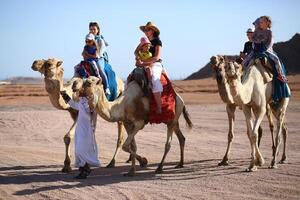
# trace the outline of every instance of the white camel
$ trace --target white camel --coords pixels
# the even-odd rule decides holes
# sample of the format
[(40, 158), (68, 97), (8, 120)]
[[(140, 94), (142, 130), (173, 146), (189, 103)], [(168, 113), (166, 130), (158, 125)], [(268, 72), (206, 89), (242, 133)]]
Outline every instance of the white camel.
[[(70, 143), (74, 136), (75, 129), (76, 125), (76, 121), (78, 114), (78, 112), (70, 107), (69, 105), (65, 103), (59, 91), (65, 90), (69, 96), (73, 96), (72, 86), (74, 81), (82, 78), (73, 77), (68, 83), (64, 85), (63, 75), (64, 71), (62, 65), (62, 61), (55, 59), (49, 59), (47, 60), (35, 60), (32, 65), (32, 70), (37, 71), (44, 75), (45, 88), (49, 96), (50, 101), (54, 107), (60, 110), (65, 110), (69, 112), (74, 122), (70, 129), (66, 134), (63, 139), (65, 144), (65, 155), (64, 166), (62, 169), (63, 172), (69, 172), (73, 169), (71, 167), (70, 152)], [(118, 124), (118, 137), (117, 146), (113, 157), (111, 161), (107, 167), (115, 167), (115, 158), (120, 150), (124, 140), (124, 130), (123, 123), (119, 121)], [(124, 89), (124, 85), (121, 79), (117, 78), (118, 86), (118, 90), (117, 94), (120, 95)]]
[[(257, 166), (260, 166), (264, 164), (264, 160), (258, 147), (258, 128), (260, 125), (266, 112), (267, 104), (273, 105), (271, 108), (273, 113), (277, 120), (277, 124), (276, 137), (275, 141), (272, 133), (273, 157), (269, 168), (273, 168), (277, 167), (276, 163), (280, 142), (281, 132), (283, 132), (284, 144), (284, 148), (281, 163), (286, 162), (286, 147), (287, 129), (285, 125), (285, 115), (289, 100), (289, 98), (283, 98), (276, 107), (272, 102), (272, 82), (265, 82), (262, 73), (265, 69), (257, 58), (254, 63), (247, 70), (242, 81), (240, 70), (241, 66), (234, 62), (228, 61), (225, 60), (225, 70), (230, 89), (230, 92), (236, 104), (242, 106), (246, 118), (247, 132), (250, 141), (251, 149), (251, 161), (247, 171), (253, 171), (257, 170)], [(254, 114), (254, 124), (252, 121), (252, 111)]]
[[(130, 82), (121, 96), (113, 102), (108, 102), (105, 96), (101, 82), (102, 81), (95, 77), (89, 77), (82, 86), (85, 94), (89, 100), (90, 106), (95, 108), (99, 115), (105, 116), (112, 121), (121, 121), (123, 122), (128, 135), (127, 139), (123, 145), (123, 150), (129, 153), (132, 161), (131, 167), (127, 175), (131, 176), (135, 174), (135, 159), (142, 160), (146, 160), (137, 154), (137, 148), (135, 140), (135, 136), (139, 130), (143, 129), (148, 122), (149, 118), (149, 101), (148, 97), (145, 97), (141, 87), (134, 81)], [(175, 132), (180, 144), (180, 160), (176, 168), (180, 168), (183, 167), (184, 161), (184, 150), (185, 138), (182, 133), (179, 126), (179, 118), (182, 113), (189, 128), (192, 128), (192, 123), (183, 101), (177, 93), (176, 98), (175, 118), (165, 124), (167, 125), (167, 140), (165, 146), (165, 150), (161, 161), (156, 170), (156, 173), (162, 173), (164, 161), (169, 150), (170, 150), (173, 132)]]

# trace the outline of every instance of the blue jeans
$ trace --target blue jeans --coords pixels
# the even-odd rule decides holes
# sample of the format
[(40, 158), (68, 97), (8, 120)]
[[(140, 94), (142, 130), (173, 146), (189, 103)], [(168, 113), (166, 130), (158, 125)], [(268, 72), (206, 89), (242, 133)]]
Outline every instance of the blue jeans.
[(99, 71), (99, 73), (102, 79), (102, 84), (103, 82), (104, 89), (109, 88), (108, 79), (105, 73), (104, 66), (105, 68), (105, 61), (104, 57), (101, 57), (101, 59), (100, 57), (96, 63)]

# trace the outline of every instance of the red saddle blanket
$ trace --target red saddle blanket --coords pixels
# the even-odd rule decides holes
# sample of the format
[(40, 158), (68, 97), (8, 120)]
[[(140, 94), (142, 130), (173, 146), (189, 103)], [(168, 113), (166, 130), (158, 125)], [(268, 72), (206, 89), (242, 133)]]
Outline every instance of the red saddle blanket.
[(171, 83), (166, 74), (162, 73), (161, 78), (161, 82), (163, 87), (163, 91), (161, 95), (162, 114), (158, 114), (156, 113), (157, 107), (156, 102), (154, 98), (153, 93), (150, 94), (150, 105), (149, 122), (152, 123), (158, 123), (167, 122), (173, 120), (175, 116), (175, 111), (176, 95)]

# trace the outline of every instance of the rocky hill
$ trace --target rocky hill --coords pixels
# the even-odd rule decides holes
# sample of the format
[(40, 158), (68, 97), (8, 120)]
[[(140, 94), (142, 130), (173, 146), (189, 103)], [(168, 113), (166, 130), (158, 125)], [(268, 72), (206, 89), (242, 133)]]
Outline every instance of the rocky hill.
[[(273, 47), (274, 51), (276, 51), (278, 55), (286, 66), (288, 75), (291, 75), (300, 74), (300, 34), (296, 33), (289, 41), (275, 43)], [(212, 76), (213, 72), (210, 67), (208, 62), (203, 68), (187, 77), (185, 80), (191, 80), (207, 78)]]

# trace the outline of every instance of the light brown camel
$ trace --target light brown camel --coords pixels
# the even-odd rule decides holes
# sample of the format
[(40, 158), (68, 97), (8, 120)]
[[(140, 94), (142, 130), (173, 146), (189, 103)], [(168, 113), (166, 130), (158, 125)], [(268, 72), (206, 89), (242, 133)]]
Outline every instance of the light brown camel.
[[(65, 103), (59, 91), (65, 90), (70, 97), (74, 96), (73, 95), (72, 86), (74, 81), (82, 78), (74, 77), (68, 82), (64, 85), (63, 75), (64, 71), (62, 65), (62, 61), (55, 59), (49, 59), (47, 60), (35, 60), (32, 65), (32, 70), (37, 71), (44, 75), (45, 88), (49, 96), (50, 101), (54, 107), (60, 110), (65, 110), (69, 112), (74, 122), (70, 129), (64, 137), (65, 149), (66, 150), (65, 155), (64, 166), (62, 169), (63, 172), (70, 172), (72, 169), (70, 165), (71, 164), (70, 155), (70, 143), (74, 136), (75, 129), (76, 125), (76, 121), (78, 114), (78, 112), (70, 107), (69, 105)], [(124, 140), (124, 128), (122, 122), (118, 122), (118, 137), (117, 146), (113, 157), (111, 161), (107, 167), (114, 167), (115, 163), (115, 158), (120, 150)], [(117, 78), (118, 86), (118, 95), (120, 95), (124, 89), (124, 85), (121, 79)]]
[[(144, 159), (137, 154), (137, 148), (135, 140), (135, 136), (139, 130), (143, 129), (148, 122), (149, 114), (149, 101), (148, 97), (145, 97), (141, 87), (134, 81), (130, 82), (124, 92), (119, 98), (112, 102), (108, 102), (105, 96), (101, 82), (102, 81), (95, 77), (89, 77), (83, 85), (84, 91), (89, 100), (90, 106), (96, 108), (97, 112), (102, 116), (104, 115), (112, 121), (123, 121), (128, 136), (123, 146), (123, 150), (129, 153), (132, 160), (132, 165), (127, 175), (131, 176), (135, 174), (135, 159), (142, 160)], [(180, 168), (183, 167), (184, 161), (184, 152), (185, 138), (182, 133), (179, 126), (179, 118), (182, 113), (189, 128), (192, 128), (192, 123), (183, 101), (180, 96), (176, 93), (176, 106), (175, 117), (173, 120), (166, 123), (167, 127), (167, 140), (165, 146), (165, 150), (161, 161), (156, 170), (156, 173), (162, 173), (164, 161), (169, 150), (170, 150), (173, 132), (175, 132), (180, 144), (180, 160), (176, 168)]]
[[(229, 126), (228, 135), (228, 139), (227, 148), (224, 156), (221, 162), (218, 163), (219, 166), (222, 166), (229, 165), (229, 156), (233, 139), (234, 139), (234, 129), (235, 113), (237, 105), (235, 104), (232, 96), (229, 89), (229, 85), (228, 85), (224, 66), (225, 68), (224, 56), (218, 55), (216, 56), (212, 56), (210, 60), (210, 64), (215, 73), (219, 95), (222, 100), (226, 105), (226, 109), (228, 118)], [(267, 113), (269, 121), (271, 132), (273, 132), (273, 125), (272, 118), (270, 118), (270, 110), (269, 108)], [(262, 136), (262, 131), (261, 127), (259, 127), (258, 134), (258, 146), (260, 145), (260, 141)]]
[[(253, 171), (257, 170), (257, 166), (260, 166), (264, 164), (264, 160), (259, 150), (257, 141), (258, 137), (258, 128), (260, 125), (266, 112), (267, 104), (272, 102), (272, 82), (265, 82), (262, 73), (265, 69), (257, 58), (252, 65), (247, 70), (245, 75), (241, 81), (241, 75), (239, 70), (240, 66), (237, 63), (225, 61), (225, 67), (227, 79), (230, 87), (230, 92), (235, 103), (242, 106), (245, 115), (247, 127), (247, 133), (250, 141), (251, 149), (251, 161), (247, 171)], [(280, 142), (281, 132), (283, 132), (284, 146), (281, 162), (283, 164), (286, 160), (286, 149), (287, 129), (285, 123), (285, 115), (289, 100), (289, 98), (283, 98), (276, 107), (272, 103), (271, 105), (272, 112), (277, 120), (277, 124), (276, 137), (275, 141), (272, 133), (272, 139), (273, 157), (269, 168), (276, 168), (276, 161), (278, 154)], [(254, 125), (252, 121), (252, 111), (254, 114)]]

